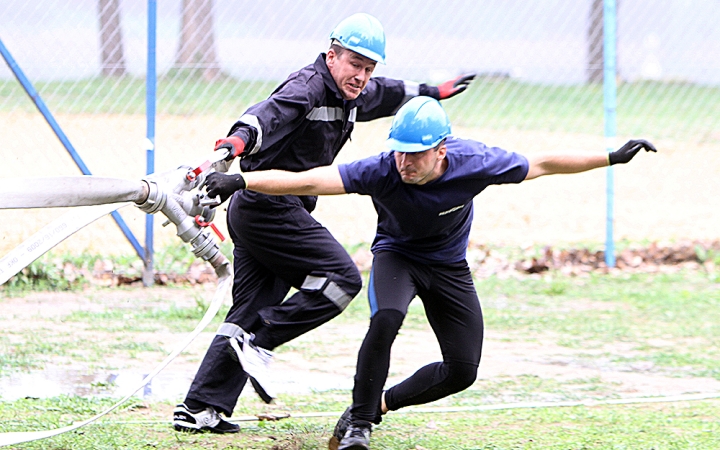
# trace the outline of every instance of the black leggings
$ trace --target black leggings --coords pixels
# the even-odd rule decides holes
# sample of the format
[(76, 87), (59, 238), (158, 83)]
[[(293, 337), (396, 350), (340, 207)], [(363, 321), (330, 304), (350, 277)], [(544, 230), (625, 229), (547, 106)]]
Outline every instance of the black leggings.
[(483, 335), (483, 324), (482, 313), (469, 269), (465, 261), (453, 264), (425, 264), (416, 262), (394, 252), (380, 252), (374, 258), (369, 288), (369, 298), (372, 316), (370, 327), (359, 352), (353, 395), (352, 415), (354, 421), (380, 423), (380, 398), (389, 371), (391, 347), (406, 315), (409, 304), (416, 295), (422, 300), (428, 320), (440, 345), (443, 361), (426, 365), (402, 382), (386, 391), (385, 398), (388, 409), (393, 410), (412, 405), (428, 403), (461, 391), (472, 385), (476, 379), (481, 354)]

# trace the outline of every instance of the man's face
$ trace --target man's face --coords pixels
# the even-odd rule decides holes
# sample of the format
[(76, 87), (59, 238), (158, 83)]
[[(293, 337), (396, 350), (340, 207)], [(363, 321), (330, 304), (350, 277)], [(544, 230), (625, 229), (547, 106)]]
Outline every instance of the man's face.
[(342, 95), (345, 100), (352, 100), (358, 97), (367, 84), (374, 70), (377, 63), (372, 60), (347, 49), (341, 51), (339, 56), (333, 49), (329, 49), (327, 55), (326, 62), (330, 72)]
[(445, 159), (446, 149), (445, 145), (442, 145), (438, 148), (433, 148), (425, 151), (412, 153), (394, 152), (396, 167), (401, 176), (403, 182), (410, 184), (415, 184), (422, 185), (439, 177), (446, 169)]

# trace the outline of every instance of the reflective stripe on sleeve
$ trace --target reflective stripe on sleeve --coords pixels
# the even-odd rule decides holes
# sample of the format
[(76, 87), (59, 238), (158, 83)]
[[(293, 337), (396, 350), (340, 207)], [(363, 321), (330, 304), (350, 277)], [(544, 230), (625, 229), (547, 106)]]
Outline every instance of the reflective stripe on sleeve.
[(405, 90), (405, 96), (401, 102), (397, 107), (393, 113), (394, 114), (406, 103), (411, 99), (415, 97), (419, 96), (419, 88), (420, 84), (416, 82), (410, 81), (403, 81)]
[(325, 122), (343, 120), (343, 109), (340, 107), (333, 107), (323, 106), (313, 108), (306, 116), (306, 120), (323, 121), (327, 121)]
[[(405, 93), (406, 97), (410, 97), (410, 98), (415, 97), (419, 95), (419, 83), (412, 81), (403, 81), (405, 89)], [(404, 101), (404, 102), (410, 99), (408, 98), (408, 99)]]
[(256, 129), (257, 133), (256, 142), (254, 147), (248, 151), (248, 154), (253, 154), (259, 151), (262, 144), (263, 132), (258, 119), (256, 116), (249, 114), (244, 114), (237, 120)]

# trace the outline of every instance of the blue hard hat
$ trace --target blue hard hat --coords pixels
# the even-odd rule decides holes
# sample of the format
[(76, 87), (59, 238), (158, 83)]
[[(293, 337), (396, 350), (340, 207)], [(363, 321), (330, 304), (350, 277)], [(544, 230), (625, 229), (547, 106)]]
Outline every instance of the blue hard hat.
[(385, 64), (385, 46), (386, 42), (383, 28), (380, 22), (375, 17), (365, 13), (357, 13), (346, 18), (337, 25), (330, 35), (330, 40), (336, 40), (344, 47), (361, 55), (380, 63)]
[(427, 150), (436, 146), (451, 133), (451, 127), (449, 119), (444, 109), (436, 99), (424, 96), (419, 96), (411, 99), (400, 108), (394, 117), (390, 131), (389, 137), (386, 142), (389, 148), (398, 152), (419, 152)]

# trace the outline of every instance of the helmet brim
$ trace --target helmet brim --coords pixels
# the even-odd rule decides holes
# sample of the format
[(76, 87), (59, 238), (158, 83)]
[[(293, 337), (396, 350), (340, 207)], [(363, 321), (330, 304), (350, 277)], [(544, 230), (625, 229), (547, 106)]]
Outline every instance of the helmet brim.
[(418, 143), (409, 143), (405, 142), (392, 138), (388, 138), (386, 141), (386, 145), (392, 150), (397, 152), (406, 153), (413, 153), (422, 152), (433, 148), (442, 141), (443, 137), (430, 145), (426, 144)]
[(346, 49), (354, 52), (360, 55), (370, 59), (378, 63), (385, 65), (385, 58), (379, 54), (370, 50), (365, 48), (348, 45), (344, 45), (338, 41), (338, 43)]

